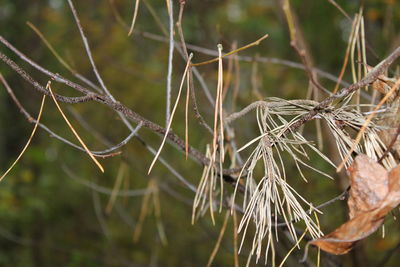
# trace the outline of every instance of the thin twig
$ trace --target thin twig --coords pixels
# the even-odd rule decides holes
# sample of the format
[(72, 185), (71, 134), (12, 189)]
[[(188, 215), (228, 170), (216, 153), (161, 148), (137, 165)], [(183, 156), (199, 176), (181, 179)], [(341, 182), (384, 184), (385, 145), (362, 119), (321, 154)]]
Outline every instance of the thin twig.
[(101, 92), (101, 89), (96, 85), (92, 82), (80, 74), (67, 63), (57, 52), (39, 29), (30, 22), (27, 22), (27, 24), (39, 37), (48, 48), (50, 51), (56, 58), (60, 63), (63, 66), (69, 71), (77, 78), (98, 92)]
[(285, 14), (286, 19), (289, 29), (290, 34), (291, 44), (298, 54), (305, 67), (306, 72), (312, 84), (317, 88), (322, 91), (326, 91), (326, 89), (318, 82), (316, 74), (313, 71), (311, 56), (307, 52), (306, 45), (303, 39), (300, 35), (300, 29), (297, 23), (296, 23), (294, 15), (289, 3), (289, 0), (282, 0), (282, 8)]
[(337, 93), (326, 98), (322, 101), (312, 110), (300, 118), (290, 126), (286, 132), (292, 131), (298, 128), (302, 125), (308, 121), (313, 119), (319, 112), (324, 112), (326, 108), (336, 100), (342, 98), (343, 98), (359, 89), (369, 85), (373, 83), (381, 75), (385, 73), (385, 72), (394, 61), (396, 59), (400, 56), (400, 47), (398, 47), (387, 57), (383, 60), (370, 71), (364, 78), (357, 82), (347, 87), (343, 88)]
[[(18, 99), (13, 92), (11, 88), (8, 84), (4, 78), (2, 81), (8, 93), (20, 112), (24, 115), (28, 122), (35, 124), (38, 123), (38, 126), (50, 134), (50, 136), (55, 138), (66, 144), (84, 152), (86, 152), (83, 148), (62, 137), (51, 130), (45, 125), (39, 122), (31, 116), (31, 114), (23, 107)], [(112, 152), (118, 149), (124, 145), (129, 142), (129, 140), (133, 137), (135, 133), (131, 133), (130, 135), (125, 138), (122, 142), (105, 150), (99, 151), (90, 151), (97, 157), (105, 158), (114, 156), (121, 153), (119, 152), (108, 154), (108, 153)]]
[(104, 92), (114, 101), (116, 101), (115, 100), (112, 95), (111, 95), (104, 82), (100, 75), (93, 58), (89, 44), (89, 43), (85, 35), (82, 27), (76, 10), (73, 4), (72, 0), (68, 0), (69, 5), (72, 12), (82, 40), (89, 60), (92, 67), (94, 73)]
[(235, 120), (242, 117), (243, 116), (252, 110), (258, 107), (263, 106), (268, 106), (268, 103), (265, 101), (260, 100), (258, 101), (253, 102), (240, 111), (238, 112), (233, 113), (226, 117), (224, 121), (226, 124), (230, 124), (231, 123)]
[[(50, 96), (50, 92), (41, 85), (35, 80), (24, 70), (17, 65), (14, 61), (9, 58), (4, 54), (0, 52), (0, 59), (8, 65), (25, 80), (29, 83), (34, 86), (34, 88), (43, 94)], [(67, 82), (69, 86), (81, 92), (87, 94), (79, 97), (70, 97), (62, 96), (57, 94), (55, 95), (56, 99), (65, 103), (71, 103), (69, 104), (87, 102), (94, 100), (94, 95), (89, 91), (83, 92), (81, 91), (83, 87), (79, 86), (73, 86), (77, 84), (71, 82)], [(52, 77), (55, 81), (60, 82), (65, 79), (58, 80), (59, 76), (53, 73), (46, 71), (45, 73)], [(2, 38), (0, 35), (0, 42)], [(86, 88), (82, 90), (87, 90)]]
[[(63, 164), (62, 169), (68, 176), (69, 177), (74, 180), (78, 183), (83, 185), (99, 193), (107, 195), (112, 195), (113, 191), (112, 189), (105, 187), (99, 185), (99, 184), (92, 182), (88, 181), (77, 176), (71, 169), (71, 168)], [(135, 190), (121, 190), (117, 192), (117, 196), (124, 197), (135, 197), (142, 196), (148, 193), (148, 189), (137, 189)]]
[[(105, 105), (116, 111), (121, 113), (132, 121), (138, 123), (142, 122), (143, 126), (150, 129), (158, 134), (165, 135), (166, 129), (155, 123), (146, 119), (140, 115), (118, 102), (114, 101), (108, 97), (94, 93), (79, 85), (72, 82), (58, 74), (53, 73), (40, 67), (40, 69), (43, 69), (45, 74), (49, 75), (53, 79), (58, 82), (61, 82), (68, 85), (73, 84), (72, 88), (87, 93), (87, 95), (80, 97), (68, 97), (56, 95), (57, 100), (66, 103), (76, 103), (94, 101)], [(42, 86), (22, 69), (17, 64), (2, 53), (0, 51), (0, 59), (8, 65), (15, 71), (31, 84), (42, 94), (51, 95), (49, 91)], [(189, 147), (188, 151), (191, 156), (203, 165), (207, 165), (209, 162), (205, 156), (193, 147)], [(169, 130), (168, 138), (171, 142), (176, 144), (183, 151), (185, 151), (185, 142), (175, 134)], [(23, 57), (25, 61), (35, 67), (37, 64), (27, 58)], [(134, 131), (133, 127), (131, 127), (131, 131)], [(231, 174), (230, 172), (223, 174)]]
[[(196, 69), (190, 65), (189, 70), (188, 79), (189, 85), (188, 90), (189, 88), (191, 99), (192, 99), (194, 114), (195, 112), (195, 116), (199, 121), (200, 125), (204, 127), (209, 133), (213, 134), (213, 132), (209, 125), (206, 122), (200, 113), (198, 108), (195, 90), (194, 87), (193, 77), (193, 73)], [(177, 48), (178, 52), (180, 52), (183, 56), (186, 62), (188, 60), (189, 56), (187, 49), (186, 44), (183, 33), (182, 26), (183, 13), (185, 5), (185, 1), (181, 1), (180, 3), (180, 7), (178, 20), (176, 24), (177, 26), (180, 39), (181, 48), (180, 50), (178, 46)], [(213, 104), (213, 101), (209, 103)]]
[[(234, 55), (227, 56), (227, 58), (234, 57), (239, 61), (250, 62), (256, 61), (261, 63), (274, 64), (281, 65), (296, 69), (305, 70), (306, 67), (301, 63), (296, 62), (284, 59), (272, 57), (259, 57), (255, 59), (253, 56), (240, 56), (236, 54)], [(187, 48), (193, 51), (202, 53), (203, 54), (213, 56), (218, 56), (218, 52), (214, 50), (206, 48), (191, 44), (186, 44)], [(314, 67), (312, 71), (316, 72), (318, 75), (334, 82), (338, 82), (338, 78), (335, 75)], [(143, 37), (149, 39), (156, 41), (163, 42), (168, 42), (168, 39), (162, 36), (153, 33), (147, 32), (140, 32)], [(351, 85), (348, 82), (341, 80), (340, 83), (343, 86), (347, 86)], [(175, 45), (179, 45), (177, 41)]]
[[(325, 202), (324, 202), (317, 206), (309, 209), (308, 212), (309, 213), (313, 212), (313, 211), (322, 209), (325, 207), (330, 205), (335, 202), (340, 200), (344, 200), (348, 194), (350, 187), (347, 188), (347, 189), (337, 196)], [(275, 227), (285, 227), (288, 225), (285, 221), (284, 223), (279, 223), (272, 225)], [(290, 221), (293, 222), (295, 222), (295, 220)]]

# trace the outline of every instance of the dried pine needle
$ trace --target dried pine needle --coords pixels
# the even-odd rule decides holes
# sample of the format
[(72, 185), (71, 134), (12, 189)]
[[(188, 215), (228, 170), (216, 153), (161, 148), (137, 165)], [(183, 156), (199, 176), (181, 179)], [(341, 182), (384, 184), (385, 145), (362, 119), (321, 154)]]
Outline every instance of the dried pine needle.
[(357, 135), (355, 140), (351, 148), (348, 152), (347, 154), (340, 164), (337, 169), (337, 172), (340, 172), (344, 165), (350, 157), (352, 153), (356, 147), (359, 143), (368, 125), (376, 114), (376, 112), (391, 96), (399, 87), (400, 85), (400, 77), (392, 87), (389, 92), (385, 95), (374, 109), (374, 111), (370, 114), (368, 116), (364, 124), (361, 128)]
[(138, 221), (135, 227), (133, 235), (133, 241), (136, 243), (139, 239), (141, 234), (144, 221), (146, 217), (149, 212), (150, 204), (151, 204), (150, 199), (152, 192), (154, 189), (154, 183), (155, 183), (154, 179), (150, 179), (146, 190), (147, 190), (146, 194), (144, 195), (142, 203)]
[(64, 60), (63, 59), (49, 42), (44, 36), (40, 30), (34, 25), (30, 22), (28, 20), (27, 24), (39, 37), (48, 48), (51, 52), (62, 65), (68, 70), (72, 73), (76, 73), (76, 71)]
[(228, 210), (225, 215), (224, 221), (216, 243), (214, 248), (211, 254), (207, 264), (207, 267), (211, 267), (213, 261), (218, 251), (223, 237), (226, 229), (229, 217), (229, 210)]
[(290, 255), (296, 247), (298, 247), (299, 244), (302, 240), (306, 234), (307, 233), (307, 229), (306, 228), (305, 232), (304, 232), (296, 243), (290, 250), (286, 255), (280, 264), (279, 267), (282, 267), (285, 262)]
[(134, 12), (130, 28), (128, 35), (129, 36), (131, 35), (134, 29), (134, 27), (137, 17), (139, 6), (140, 0), (136, 0)]
[(236, 210), (233, 210), (233, 241), (234, 259), (234, 267), (239, 267), (238, 249), (238, 233), (237, 228), (238, 230), (237, 223), (237, 217)]
[(156, 179), (154, 185), (154, 189), (152, 192), (152, 196), (154, 208), (154, 213), (156, 221), (157, 228), (159, 236), (161, 242), (164, 246), (168, 245), (168, 241), (167, 238), (162, 221), (161, 214), (161, 206), (159, 194), (159, 188), (157, 180)]
[(51, 81), (49, 81), (46, 86), (46, 89), (48, 89), (55, 104), (56, 104), (57, 108), (66, 122), (69, 127), (75, 136), (83, 147), (87, 153), (95, 163), (100, 170), (104, 173), (104, 169), (97, 159), (94, 156), (80, 137), (69, 121), (64, 113), (61, 108), (57, 101), (51, 88)]
[[(223, 55), (222, 56), (222, 57), (226, 57), (234, 54), (246, 49), (259, 45), (261, 41), (265, 40), (265, 39), (270, 35), (266, 34), (257, 40), (249, 44), (234, 50)], [(216, 58), (206, 61), (197, 63), (193, 63), (192, 66), (199, 66), (208, 64), (219, 61), (219, 57), (216, 57)]]
[(114, 205), (116, 199), (119, 192), (127, 166), (125, 163), (121, 163), (112, 192), (108, 203), (106, 207), (106, 214), (110, 214)]
[(185, 151), (186, 161), (188, 158), (189, 138), (189, 124), (188, 120), (189, 110), (189, 103), (190, 85), (190, 75), (186, 75), (188, 76), (186, 80), (187, 80), (187, 88), (186, 95), (185, 114)]
[[(39, 123), (42, 113), (45, 101), (46, 96), (44, 94), (43, 96), (39, 112), (35, 125), (29, 138), (27, 142), (22, 150), (16, 159), (13, 163), (4, 174), (0, 177), (0, 181), (11, 171), (20, 159), (28, 147), (35, 133)], [(4, 83), (4, 79), (2, 75), (0, 73), (0, 78)]]
[(188, 69), (190, 65), (190, 62), (193, 56), (191, 53), (187, 62), (185, 70), (183, 75), (178, 94), (174, 107), (172, 111), (170, 119), (169, 119), (165, 134), (162, 142), (149, 168), (148, 173), (148, 175), (151, 171), (160, 154), (165, 143), (170, 129), (171, 127), (172, 122), (181, 94), (186, 75), (187, 75)]

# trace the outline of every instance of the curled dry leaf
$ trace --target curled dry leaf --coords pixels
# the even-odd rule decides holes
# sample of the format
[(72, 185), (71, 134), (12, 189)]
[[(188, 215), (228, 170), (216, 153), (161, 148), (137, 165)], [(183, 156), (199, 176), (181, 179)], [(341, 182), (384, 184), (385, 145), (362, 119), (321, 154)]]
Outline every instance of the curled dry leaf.
[(350, 220), (343, 224), (333, 232), (321, 238), (311, 241), (310, 244), (314, 245), (327, 252), (334, 254), (344, 254), (351, 250), (356, 242), (368, 236), (377, 230), (383, 222), (385, 216), (400, 203), (400, 164), (388, 173), (382, 166), (365, 155), (358, 155), (355, 159), (352, 165), (349, 169), (350, 183), (351, 184), (350, 195), (348, 202)]

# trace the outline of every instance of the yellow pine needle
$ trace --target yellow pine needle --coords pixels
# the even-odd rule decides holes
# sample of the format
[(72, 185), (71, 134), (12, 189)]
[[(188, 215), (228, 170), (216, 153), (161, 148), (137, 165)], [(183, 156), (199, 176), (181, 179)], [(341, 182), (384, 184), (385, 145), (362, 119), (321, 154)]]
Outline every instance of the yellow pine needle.
[(148, 172), (149, 175), (151, 171), (160, 154), (163, 147), (166, 141), (172, 122), (174, 115), (176, 111), (177, 107), (181, 94), (186, 75), (187, 75), (188, 69), (190, 65), (190, 62), (193, 56), (193, 54), (190, 54), (185, 69), (180, 86), (180, 87), (176, 101), (173, 109), (171, 115), (170, 119), (168, 123), (164, 137), (162, 142), (150, 166)]
[(307, 228), (304, 233), (301, 235), (299, 239), (296, 243), (290, 250), (286, 255), (280, 264), (279, 267), (282, 267), (287, 259), (296, 247), (298, 247), (298, 246), (306, 234), (308, 230)]
[(372, 120), (375, 115), (377, 110), (383, 105), (400, 86), (400, 77), (392, 87), (388, 93), (384, 96), (371, 113), (367, 118), (365, 122), (358, 133), (354, 142), (351, 148), (348, 152), (345, 157), (337, 168), (336, 172), (340, 172), (346, 162), (347, 162), (351, 155), (354, 150), (359, 143), (368, 125)]
[(219, 110), (220, 130), (220, 137), (221, 143), (220, 152), (221, 158), (220, 162), (224, 161), (223, 160), (224, 150), (223, 146), (224, 134), (223, 113), (223, 73), (222, 54), (222, 45), (219, 45), (218, 49), (219, 51), (219, 59), (218, 63), (219, 67), (218, 76), (218, 84), (219, 104)]
[(108, 203), (106, 207), (106, 214), (110, 214), (114, 205), (116, 198), (121, 186), (126, 169), (126, 167), (127, 167), (125, 163), (121, 163), (116, 179), (111, 195)]
[(168, 13), (169, 15), (171, 13), (171, 9), (170, 0), (166, 0), (166, 2)]
[[(149, 0), (143, 0), (143, 2), (146, 7), (153, 18), (157, 25), (160, 29), (162, 32), (164, 36), (168, 37), (168, 33), (163, 23), (161, 18), (160, 17), (156, 12), (152, 5), (147, 1)], [(168, 1), (167, 3), (169, 3)]]
[[(364, 17), (362, 17), (361, 24), (361, 45), (363, 65), (364, 76), (366, 76), (368, 72), (368, 67), (367, 69), (368, 63), (367, 65), (366, 47), (365, 32)], [(365, 90), (369, 89), (368, 88), (366, 85)]]
[(97, 159), (94, 156), (83, 141), (78, 134), (71, 124), (62, 110), (55, 97), (53, 92), (51, 88), (51, 81), (49, 81), (46, 86), (46, 89), (48, 89), (54, 102), (62, 116), (73, 133), (83, 147), (87, 153), (95, 163), (101, 171), (102, 172), (104, 173), (104, 169)]
[(136, 0), (135, 6), (134, 13), (131, 24), (130, 29), (128, 35), (129, 36), (131, 35), (134, 29), (134, 27), (137, 17), (139, 6), (139, 4), (140, 0)]
[(146, 194), (143, 198), (143, 199), (140, 212), (138, 221), (134, 230), (133, 237), (133, 242), (135, 242), (136, 243), (139, 239), (142, 231), (143, 223), (149, 211), (150, 197), (152, 193), (154, 190), (154, 179), (150, 179), (147, 187)]
[(234, 267), (239, 267), (238, 249), (238, 235), (237, 228), (238, 230), (237, 223), (237, 217), (236, 210), (233, 210), (233, 240), (234, 258)]
[[(219, 159), (220, 169), (222, 170), (222, 164), (224, 160), (224, 133), (223, 112), (223, 72), (222, 53), (222, 49), (223, 49), (221, 44), (219, 44), (218, 47), (219, 54), (218, 67), (218, 75), (217, 94), (219, 95), (219, 99), (218, 103), (219, 109), (220, 133), (220, 147), (219, 145), (220, 153), (219, 152), (220, 157)], [(220, 185), (221, 189), (220, 200), (220, 207), (219, 211), (221, 212), (222, 211), (223, 189), (223, 175), (221, 171), (220, 176)], [(216, 106), (217, 108), (217, 103)], [(214, 153), (216, 152), (215, 150)]]
[[(214, 116), (213, 143), (213, 160), (215, 159), (216, 151), (217, 140), (217, 136), (218, 128), (217, 130), (218, 124), (218, 119), (219, 105), (219, 101), (220, 93), (219, 95), (220, 85), (220, 71), (221, 73), (220, 64), (218, 67), (218, 80), (216, 97), (215, 104)], [(218, 45), (219, 55), (219, 59), (221, 59), (221, 45)]]
[(188, 158), (188, 150), (189, 144), (188, 127), (188, 118), (189, 102), (190, 84), (190, 75), (188, 75), (187, 80), (187, 93), (186, 98), (185, 115), (185, 147), (186, 161)]
[(349, 16), (343, 8), (333, 0), (328, 0), (328, 2), (332, 4), (335, 7), (349, 20), (351, 20), (350, 16)]
[(339, 75), (338, 78), (338, 80), (333, 91), (333, 95), (334, 94), (338, 91), (340, 86), (340, 82), (342, 81), (344, 74), (348, 64), (348, 60), (349, 58), (350, 52), (353, 36), (355, 33), (355, 26), (357, 22), (357, 17), (353, 22), (352, 24), (351, 31), (349, 38), (347, 47), (346, 49), (344, 61)]
[[(320, 247), (318, 247), (317, 258), (317, 267), (320, 267), (320, 257), (321, 251)], [(318, 228), (320, 228), (320, 224), (318, 216), (316, 212), (314, 212), (314, 214), (317, 224)]]
[[(46, 96), (44, 94), (43, 96), (39, 112), (35, 125), (31, 134), (27, 142), (22, 150), (16, 159), (13, 163), (4, 174), (0, 177), (0, 181), (11, 171), (20, 159), (28, 147), (37, 129), (42, 113), (45, 101)], [(0, 78), (4, 84), (4, 82), (5, 81), (2, 75), (0, 73)]]
[(76, 73), (76, 71), (72, 69), (72, 67), (65, 61), (62, 58), (48, 41), (44, 36), (41, 31), (30, 22), (28, 20), (27, 24), (39, 37), (48, 48), (51, 52), (62, 65), (72, 73)]
[(158, 231), (161, 243), (165, 246), (169, 244), (168, 243), (164, 228), (162, 223), (161, 214), (161, 207), (159, 195), (159, 189), (157, 180), (155, 180), (153, 193), (152, 193), (154, 209), (155, 217)]
[[(266, 34), (259, 39), (249, 44), (239, 48), (227, 53), (227, 54), (222, 55), (222, 57), (226, 57), (239, 52), (246, 49), (259, 45), (260, 43), (270, 35)], [(208, 64), (219, 61), (219, 57), (216, 57), (216, 58), (206, 61), (197, 63), (193, 63), (192, 66), (199, 66)]]
[(227, 226), (228, 221), (229, 217), (229, 210), (228, 210), (225, 215), (224, 221), (216, 243), (214, 248), (210, 256), (209, 260), (207, 264), (207, 267), (210, 267), (218, 251)]
[(358, 39), (359, 41), (360, 35), (360, 28), (362, 16), (362, 12), (360, 9), (360, 12), (357, 16), (355, 28), (353, 38), (351, 41), (351, 48), (350, 52), (351, 62), (351, 68), (353, 81), (354, 83), (358, 81), (357, 76), (355, 62), (356, 62), (355, 57), (355, 52)]

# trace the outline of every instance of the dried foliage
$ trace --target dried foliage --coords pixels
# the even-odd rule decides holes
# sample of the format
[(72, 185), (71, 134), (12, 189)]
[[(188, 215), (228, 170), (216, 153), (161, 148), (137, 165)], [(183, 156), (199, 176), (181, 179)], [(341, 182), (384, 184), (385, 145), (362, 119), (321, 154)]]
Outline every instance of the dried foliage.
[(342, 225), (333, 232), (311, 242), (310, 244), (317, 246), (323, 250), (335, 254), (344, 254), (351, 250), (357, 241), (367, 237), (378, 229), (382, 224), (386, 215), (394, 208), (400, 204), (400, 165), (388, 171), (375, 161), (365, 155), (358, 155), (355, 160), (348, 170), (351, 184), (350, 195), (348, 202), (349, 210), (349, 221)]
[[(320, 236), (321, 232), (304, 207), (313, 210), (312, 205), (293, 189), (287, 181), (285, 165), (282, 154), (286, 153), (291, 157), (300, 175), (306, 180), (300, 167), (308, 167), (324, 175), (329, 176), (306, 163), (308, 156), (305, 148), (310, 148), (315, 151), (325, 160), (330, 161), (299, 133), (294, 132), (288, 137), (284, 133), (290, 124), (313, 107), (316, 103), (312, 101), (299, 100), (287, 101), (272, 97), (266, 104), (257, 108), (257, 118), (260, 136), (251, 141), (240, 150), (248, 147), (255, 142), (259, 143), (251, 153), (242, 171), (247, 173), (244, 178), (245, 189), (243, 203), (244, 215), (239, 226), (239, 231), (243, 232), (242, 246), (249, 225), (252, 221), (257, 227), (253, 238), (252, 253), (256, 254), (257, 260), (262, 256), (263, 239), (267, 240), (265, 255), (272, 247), (272, 257), (274, 257), (274, 242), (277, 238), (276, 226), (281, 218), (286, 224), (293, 240), (299, 240), (293, 223), (300, 221), (304, 222), (309, 233), (314, 237)], [(255, 169), (259, 161), (263, 170), (263, 175), (258, 179)], [(286, 116), (292, 116), (292, 121), (287, 121)], [(239, 179), (236, 188), (239, 184)]]
[[(80, 96), (74, 97), (54, 94), (50, 86), (43, 86), (4, 53), (0, 52), (0, 60), (29, 83), (41, 94), (51, 96), (60, 112), (81, 145), (76, 145), (56, 134), (39, 122), (40, 114), (34, 126), (44, 129), (59, 140), (87, 153), (104, 173), (103, 167), (96, 158), (120, 148), (134, 137), (155, 157), (149, 166), (148, 175), (158, 160), (186, 187), (195, 193), (192, 204), (192, 224), (209, 212), (212, 222), (216, 223), (216, 212), (221, 213), (223, 208), (228, 209), (216, 244), (207, 266), (212, 264), (220, 246), (231, 214), (234, 218), (234, 253), (240, 253), (246, 245), (247, 237), (251, 240), (248, 261), (254, 256), (257, 262), (263, 258), (266, 264), (270, 258), (275, 265), (277, 244), (284, 231), (293, 247), (283, 259), (282, 266), (294, 249), (300, 246), (303, 239), (311, 240), (310, 244), (332, 254), (344, 254), (350, 251), (356, 243), (376, 231), (382, 224), (386, 215), (400, 203), (400, 125), (398, 89), (400, 79), (387, 77), (388, 69), (400, 55), (400, 46), (373, 68), (367, 65), (363, 8), (354, 16), (343, 65), (338, 78), (324, 75), (337, 83), (332, 92), (323, 86), (318, 79), (319, 71), (313, 67), (313, 60), (289, 0), (280, 1), (285, 16), (292, 45), (302, 63), (301, 68), (307, 73), (309, 88), (306, 99), (287, 100), (276, 97), (263, 98), (257, 87), (257, 59), (242, 56), (242, 60), (253, 61), (252, 76), (254, 93), (259, 100), (251, 103), (245, 108), (228, 115), (228, 102), (235, 108), (240, 85), (237, 53), (258, 45), (267, 38), (268, 34), (249, 44), (223, 54), (221, 43), (217, 45), (217, 51), (186, 44), (182, 28), (183, 13), (186, 2), (180, 1), (177, 29), (181, 43), (174, 42), (174, 30), (173, 1), (166, 0), (169, 30), (165, 28), (147, 1), (143, 1), (159, 25), (165, 36), (146, 35), (168, 43), (168, 69), (166, 77), (166, 127), (162, 126), (142, 116), (115, 99), (106, 86), (97, 68), (87, 39), (72, 0), (68, 1), (98, 86), (78, 73), (65, 62), (34, 24), (29, 24), (64, 67), (71, 72), (81, 83), (76, 83), (37, 64), (0, 36), (0, 43), (22, 60), (55, 82), (63, 84), (79, 92)], [(322, 177), (333, 179), (332, 170), (338, 164), (348, 171), (350, 182), (348, 205), (350, 219), (328, 235), (324, 235), (320, 228), (317, 213), (321, 213), (320, 209), (343, 197), (342, 195), (318, 206), (306, 199), (294, 187), (296, 176), (303, 182), (308, 182), (304, 169), (310, 169)], [(119, 144), (97, 152), (88, 149), (61, 109), (59, 102), (70, 103), (95, 102), (104, 105), (117, 114), (131, 133)], [(141, 211), (133, 236), (135, 243), (140, 238), (145, 219), (153, 208), (161, 243), (168, 244), (161, 218), (161, 204), (158, 192), (164, 188), (158, 178), (151, 178), (144, 193)], [(203, 172), (196, 188), (173, 168), (161, 155), (167, 142), (203, 167)], [(205, 137), (205, 148), (189, 144), (189, 109), (191, 103), (200, 125), (212, 134)], [(248, 126), (246, 122), (237, 127), (235, 122), (254, 110), (259, 135), (248, 141), (238, 150), (238, 145), (243, 139), (235, 138), (235, 133)], [(171, 110), (173, 66), (174, 51), (178, 52), (186, 63), (174, 105)], [(187, 87), (185, 107), (185, 139), (171, 129), (185, 83)], [(200, 113), (197, 103), (194, 78), (201, 85), (205, 98), (209, 100), (210, 120), (214, 121), (211, 128)], [(215, 98), (200, 72), (195, 68), (213, 63), (218, 73), (210, 80), (215, 82)], [(152, 149), (137, 133), (143, 127), (161, 136), (162, 140), (158, 150)], [(106, 211), (111, 213), (124, 181), (125, 165), (121, 166)], [(342, 162), (333, 162), (332, 156), (321, 150), (324, 139), (329, 138), (336, 147)], [(188, 48), (218, 57), (198, 63), (192, 63), (193, 54), (188, 52)], [(136, 0), (128, 35), (135, 36), (140, 0)], [(353, 82), (339, 89), (349, 61)], [(310, 152), (333, 168), (320, 170), (312, 162)], [(303, 132), (305, 125), (312, 120), (316, 122), (316, 138)], [(5, 81), (1, 78), (13, 100), (30, 122), (32, 119), (15, 97)], [(373, 99), (362, 100), (361, 96), (369, 86), (373, 89)], [(349, 15), (334, 1), (328, 1), (349, 19)], [(236, 91), (228, 93), (235, 72)], [(237, 224), (236, 214), (242, 214), (241, 220)], [(230, 60), (226, 70), (223, 63), (226, 59)], [(321, 93), (326, 93), (327, 97), (321, 101)], [(378, 93), (383, 98), (377, 105)], [(235, 267), (240, 264), (235, 254)], [(324, 125), (327, 129), (326, 134), (321, 130)], [(241, 244), (237, 241), (241, 234)]]

